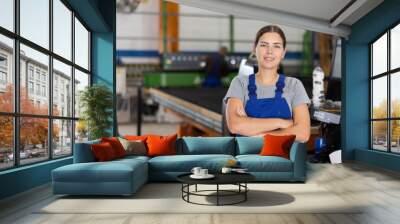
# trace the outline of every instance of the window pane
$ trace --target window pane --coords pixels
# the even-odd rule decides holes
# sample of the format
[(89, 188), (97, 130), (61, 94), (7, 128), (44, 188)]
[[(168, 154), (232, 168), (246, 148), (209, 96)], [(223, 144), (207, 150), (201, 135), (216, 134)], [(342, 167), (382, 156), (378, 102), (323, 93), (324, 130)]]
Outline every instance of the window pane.
[(20, 120), (20, 163), (23, 164), (33, 163), (38, 161), (45, 160), (49, 158), (48, 153), (48, 119), (39, 118), (22, 117)]
[(13, 0), (1, 0), (0, 3), (0, 26), (7, 29), (11, 31), (14, 31), (13, 24), (14, 11)]
[(6, 37), (0, 34), (0, 111), (5, 112), (13, 112), (14, 102), (14, 87), (13, 58), (13, 40)]
[(76, 17), (75, 19), (75, 63), (86, 69), (89, 69), (89, 33), (86, 29), (80, 22)]
[(72, 121), (70, 120), (53, 120), (53, 157), (58, 157), (72, 154)]
[(393, 152), (400, 153), (400, 120), (395, 120), (391, 121), (391, 152)]
[(373, 84), (372, 94), (373, 100), (372, 98), (373, 104), (373, 114), (372, 118), (387, 118), (387, 77), (385, 76), (380, 78), (372, 80)]
[(53, 115), (67, 117), (72, 117), (72, 78), (71, 71), (72, 73), (71, 67), (59, 61), (54, 59), (53, 62), (53, 93)]
[(393, 74), (391, 74), (391, 116), (400, 118), (400, 92), (398, 89), (398, 88), (400, 85), (400, 72)]
[(13, 118), (10, 116), (0, 116), (0, 166), (0, 170), (5, 168), (12, 167), (14, 163), (13, 148)]
[(20, 0), (20, 32), (22, 36), (31, 41), (43, 47), (48, 49), (49, 43), (49, 0), (34, 0), (36, 1), (28, 0)]
[(35, 114), (48, 115), (48, 106), (49, 102), (48, 91), (48, 56), (21, 44), (20, 83), (21, 81), (20, 96), (20, 107), (21, 113), (30, 114)]
[(53, 18), (54, 16), (53, 25), (53, 51), (58, 54), (70, 60), (71, 60), (71, 52), (72, 44), (71, 46), (72, 30), (72, 26), (71, 22), (72, 14), (70, 10), (59, 0), (53, 0)]
[(400, 24), (391, 30), (391, 69), (394, 69), (400, 67)]
[(75, 117), (80, 117), (81, 111), (81, 107), (79, 106), (80, 102), (80, 92), (84, 90), (89, 84), (89, 75), (85, 73), (84, 73), (77, 69), (75, 69)]
[(374, 43), (372, 47), (373, 47), (372, 57), (373, 75), (374, 76), (376, 75), (387, 71), (387, 34), (385, 34)]
[(384, 151), (387, 151), (387, 121), (373, 121), (372, 124), (372, 128), (373, 136), (372, 134), (373, 144), (373, 149)]
[(80, 142), (84, 142), (88, 140), (88, 131), (86, 123), (84, 120), (78, 120), (80, 121), (75, 121), (75, 143)]

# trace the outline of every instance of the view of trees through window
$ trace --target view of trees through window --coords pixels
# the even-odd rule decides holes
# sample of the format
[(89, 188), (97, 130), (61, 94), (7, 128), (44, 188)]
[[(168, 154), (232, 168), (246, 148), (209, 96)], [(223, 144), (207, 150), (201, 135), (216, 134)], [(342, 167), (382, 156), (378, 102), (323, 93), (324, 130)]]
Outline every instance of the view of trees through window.
[[(72, 155), (74, 141), (87, 140), (87, 131), (84, 123), (79, 125), (79, 92), (89, 85), (90, 75), (90, 33), (87, 28), (68, 6), (62, 0), (19, 0), (18, 14), (14, 14), (16, 5), (14, 0), (1, 0), (0, 5), (0, 161), (0, 170), (2, 170), (56, 158)], [(18, 27), (14, 23), (16, 15), (20, 15)], [(48, 15), (53, 15), (51, 19)]]
[(372, 43), (370, 47), (371, 55), (371, 124), (371, 141), (372, 149), (396, 153), (400, 153), (400, 92), (397, 87), (400, 86), (400, 32), (400, 25), (397, 25), (389, 30)]

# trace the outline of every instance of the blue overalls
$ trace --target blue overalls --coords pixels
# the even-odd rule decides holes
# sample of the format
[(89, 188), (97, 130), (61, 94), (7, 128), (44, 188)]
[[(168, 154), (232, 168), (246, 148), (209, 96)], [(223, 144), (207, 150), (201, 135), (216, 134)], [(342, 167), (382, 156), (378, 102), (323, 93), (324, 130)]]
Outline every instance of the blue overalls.
[(276, 84), (275, 96), (273, 98), (269, 98), (257, 99), (256, 89), (257, 90), (255, 79), (255, 74), (249, 75), (248, 93), (250, 99), (246, 102), (245, 109), (246, 115), (250, 117), (261, 118), (272, 118), (291, 119), (292, 115), (288, 104), (285, 98), (282, 97), (283, 92), (283, 88), (285, 87), (285, 75), (279, 75), (279, 78)]

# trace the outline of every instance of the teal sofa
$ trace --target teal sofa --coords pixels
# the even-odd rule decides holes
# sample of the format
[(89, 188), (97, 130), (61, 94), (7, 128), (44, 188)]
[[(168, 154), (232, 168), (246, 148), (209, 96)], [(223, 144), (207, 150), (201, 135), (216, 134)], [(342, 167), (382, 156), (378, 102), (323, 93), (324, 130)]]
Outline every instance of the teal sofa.
[(89, 145), (99, 142), (95, 141), (75, 144), (74, 163), (52, 170), (52, 185), (54, 194), (83, 195), (132, 195), (142, 186), (148, 182), (176, 181), (176, 177), (181, 174), (190, 172), (193, 167), (199, 166), (208, 169), (212, 172), (218, 172), (226, 165), (228, 160), (236, 160), (241, 168), (247, 168), (249, 172), (255, 176), (257, 182), (306, 182), (306, 151), (304, 143), (295, 142), (292, 146), (289, 159), (273, 156), (258, 156), (263, 145), (263, 137), (185, 137), (177, 139), (176, 145), (177, 155), (152, 157), (142, 156), (129, 156), (116, 160), (104, 162), (96, 162)]

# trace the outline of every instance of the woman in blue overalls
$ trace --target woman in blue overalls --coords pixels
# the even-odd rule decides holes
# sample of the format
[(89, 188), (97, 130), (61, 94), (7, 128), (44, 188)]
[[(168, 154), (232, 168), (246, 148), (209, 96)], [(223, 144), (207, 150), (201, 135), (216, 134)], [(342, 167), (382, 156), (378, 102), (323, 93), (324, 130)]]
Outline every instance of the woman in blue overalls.
[[(260, 136), (265, 134), (280, 135), (296, 135), (296, 140), (303, 142), (307, 141), (310, 135), (310, 120), (307, 103), (310, 103), (308, 98), (300, 81), (292, 78), (290, 79), (300, 82), (295, 88), (290, 89), (289, 86), (284, 91), (293, 91), (292, 93), (286, 92), (286, 96), (294, 96), (293, 99), (298, 99), (295, 94), (305, 95), (296, 105), (286, 100), (283, 96), (285, 85), (285, 76), (277, 72), (279, 65), (285, 54), (286, 50), (286, 41), (284, 33), (279, 27), (270, 25), (262, 28), (258, 32), (254, 44), (253, 51), (257, 57), (258, 67), (258, 72), (244, 78), (248, 78), (247, 87), (248, 98), (244, 105), (243, 99), (236, 97), (234, 92), (239, 90), (234, 90), (231, 82), (231, 87), (227, 95), (227, 124), (230, 132), (237, 135), (252, 136)], [(275, 92), (273, 97), (266, 98), (258, 97), (256, 83), (260, 86), (275, 86)], [(295, 108), (290, 108), (289, 104), (295, 106)]]

